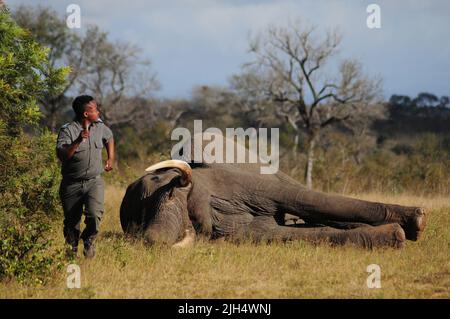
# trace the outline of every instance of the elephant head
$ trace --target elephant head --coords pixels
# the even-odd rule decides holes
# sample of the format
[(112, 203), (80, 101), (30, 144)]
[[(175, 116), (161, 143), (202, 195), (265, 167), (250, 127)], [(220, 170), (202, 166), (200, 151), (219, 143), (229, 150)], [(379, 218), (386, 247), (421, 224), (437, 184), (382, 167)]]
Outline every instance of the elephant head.
[(172, 245), (174, 244), (181, 245), (193, 239), (188, 237), (195, 236), (195, 232), (190, 231), (190, 222), (187, 209), (187, 196), (191, 187), (192, 175), (191, 167), (186, 162), (177, 160), (167, 160), (151, 166), (146, 169), (147, 174), (143, 176), (129, 186), (126, 193), (120, 209), (120, 219), (123, 230), (128, 233), (142, 233), (147, 243), (154, 244)]

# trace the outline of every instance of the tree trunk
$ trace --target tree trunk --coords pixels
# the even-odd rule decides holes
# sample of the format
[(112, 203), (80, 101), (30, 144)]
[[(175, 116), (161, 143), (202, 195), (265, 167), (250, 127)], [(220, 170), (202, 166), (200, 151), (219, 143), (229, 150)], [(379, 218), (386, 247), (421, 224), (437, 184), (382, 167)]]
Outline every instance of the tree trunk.
[(295, 135), (294, 140), (294, 144), (292, 150), (294, 156), (296, 156), (298, 148), (299, 140), (300, 136), (299, 138), (299, 134), (298, 131)]
[(314, 160), (314, 151), (317, 137), (316, 135), (312, 135), (309, 139), (307, 146), (307, 159), (305, 171), (305, 180), (306, 186), (308, 189), (312, 189), (312, 176)]
[(117, 152), (118, 146), (117, 139), (115, 139), (114, 142), (114, 161), (113, 165), (114, 169), (118, 172), (120, 171), (119, 166), (119, 159), (118, 150)]
[(55, 113), (51, 113), (50, 118), (50, 128), (51, 132), (55, 134), (56, 132), (57, 134), (56, 121), (56, 115)]

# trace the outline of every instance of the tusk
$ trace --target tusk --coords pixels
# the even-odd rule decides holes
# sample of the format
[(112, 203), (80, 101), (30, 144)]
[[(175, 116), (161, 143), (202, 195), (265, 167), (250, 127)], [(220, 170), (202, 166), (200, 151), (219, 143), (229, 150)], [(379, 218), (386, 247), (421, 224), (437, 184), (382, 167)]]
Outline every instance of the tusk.
[(192, 246), (195, 240), (195, 231), (189, 230), (191, 229), (186, 229), (185, 232), (185, 237), (179, 242), (171, 246), (174, 248), (183, 248)]
[(192, 178), (192, 169), (189, 164), (183, 161), (179, 160), (166, 160), (153, 165), (145, 169), (146, 172), (152, 172), (160, 169), (167, 168), (178, 168), (182, 173), (182, 186), (186, 186), (191, 182)]

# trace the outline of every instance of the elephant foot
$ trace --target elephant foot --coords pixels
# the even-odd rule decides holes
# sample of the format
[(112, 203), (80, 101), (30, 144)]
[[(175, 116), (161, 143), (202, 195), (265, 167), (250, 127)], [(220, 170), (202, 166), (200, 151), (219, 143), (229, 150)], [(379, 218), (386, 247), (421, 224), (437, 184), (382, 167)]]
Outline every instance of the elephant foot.
[(421, 236), (426, 226), (427, 221), (427, 217), (424, 209), (422, 208), (415, 208), (414, 210), (414, 214), (408, 219), (403, 227), (406, 235), (406, 239), (414, 241), (417, 241)]
[(398, 248), (403, 248), (405, 244), (406, 239), (406, 235), (403, 229), (400, 225), (394, 223), (393, 238), (391, 242), (393, 243), (393, 247)]
[(373, 227), (366, 227), (354, 229), (358, 234), (358, 238), (357, 243), (365, 248), (384, 247), (403, 248), (405, 244), (406, 238), (405, 233), (403, 229), (400, 225), (396, 223), (391, 223)]
[(384, 246), (396, 248), (403, 248), (405, 244), (406, 238), (405, 232), (399, 224), (395, 223), (393, 224), (388, 224), (377, 227), (377, 234), (373, 237), (372, 241), (374, 244), (374, 246)]
[(416, 207), (408, 207), (397, 205), (388, 205), (386, 208), (387, 214), (386, 223), (396, 223), (400, 224), (404, 231), (406, 236), (407, 240), (417, 241), (420, 237), (426, 226), (426, 222), (427, 218), (424, 208)]

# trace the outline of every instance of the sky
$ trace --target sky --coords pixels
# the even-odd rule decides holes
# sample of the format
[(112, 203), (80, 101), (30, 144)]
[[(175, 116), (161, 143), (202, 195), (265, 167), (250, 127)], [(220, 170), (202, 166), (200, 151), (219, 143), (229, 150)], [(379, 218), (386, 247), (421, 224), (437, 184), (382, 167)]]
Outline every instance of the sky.
[[(68, 0), (5, 0), (11, 8), (21, 4), (49, 6), (62, 16), (66, 15), (66, 8), (72, 3), (81, 6), (81, 31), (89, 24), (95, 23), (108, 32), (111, 39), (128, 41), (141, 47), (143, 57), (151, 61), (162, 87), (157, 96), (171, 98), (189, 98), (193, 87), (203, 85), (226, 86), (230, 77), (240, 71), (243, 64), (252, 60), (252, 56), (248, 52), (249, 37), (257, 34), (271, 25), (285, 26), (288, 21), (300, 21), (317, 26), (319, 33), (329, 29), (339, 28), (343, 36), (338, 59), (355, 58), (362, 62), (366, 74), (383, 77), (383, 93), (386, 98), (393, 94), (402, 94), (414, 96), (421, 92), (430, 92), (440, 96), (450, 94), (450, 0), (404, 0), (400, 1), (384, 0), (331, 0), (327, 1), (299, 0), (241, 0)], [(369, 29), (366, 23), (368, 15), (367, 6), (374, 3), (380, 6), (381, 29)]]

